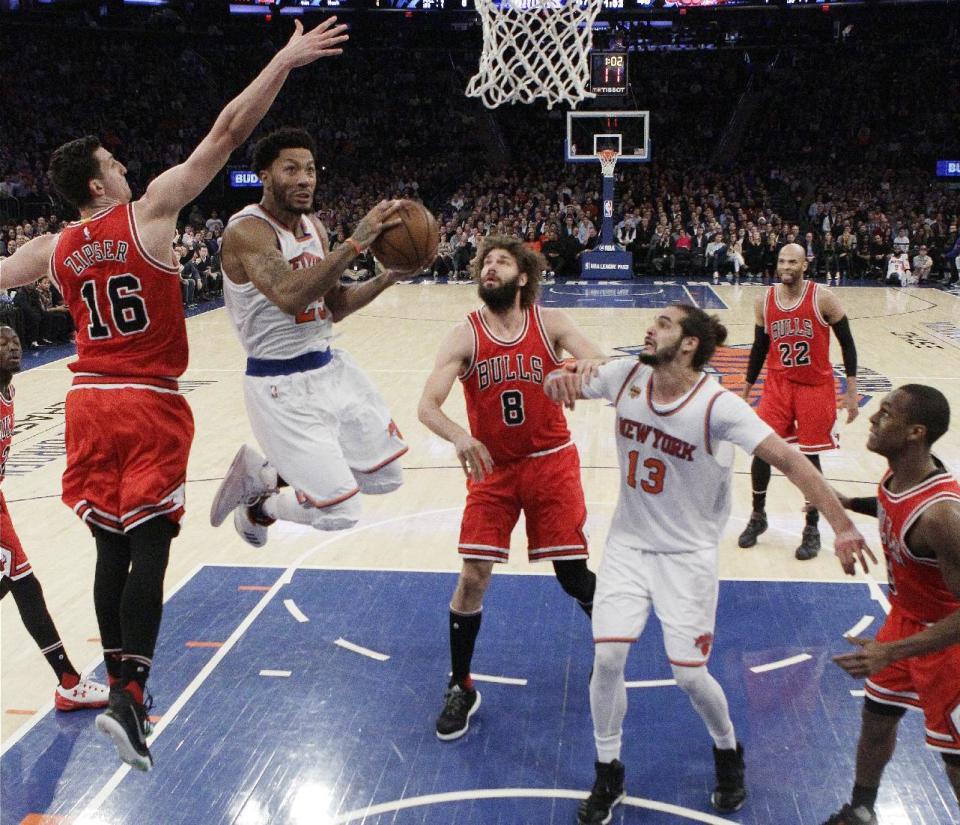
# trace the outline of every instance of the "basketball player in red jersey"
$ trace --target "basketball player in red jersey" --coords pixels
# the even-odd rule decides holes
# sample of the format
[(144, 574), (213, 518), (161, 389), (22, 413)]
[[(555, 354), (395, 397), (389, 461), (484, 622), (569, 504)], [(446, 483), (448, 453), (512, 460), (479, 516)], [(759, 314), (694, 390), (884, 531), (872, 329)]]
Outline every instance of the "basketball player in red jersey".
[[(582, 335), (565, 313), (535, 306), (544, 261), (518, 239), (493, 236), (484, 239), (472, 266), (484, 305), (455, 327), (443, 343), (419, 403), (419, 418), (432, 432), (453, 443), (467, 479), (467, 496), (458, 547), (464, 564), (450, 605), (449, 621), (452, 674), (436, 728), (438, 738), (451, 741), (466, 733), (470, 718), (480, 705), (480, 695), (473, 685), (470, 669), (475, 642), (480, 629), (482, 602), (495, 564), (508, 561), (511, 533), (522, 510), (525, 516), (530, 561), (552, 560), (559, 584), (590, 615), (596, 578), (586, 565), (588, 550), (583, 530), (586, 514), (577, 448), (572, 443), (561, 406), (547, 398), (542, 389), (546, 375), (561, 365), (562, 350), (581, 360), (602, 357), (600, 350)], [(450, 419), (441, 409), (457, 377), (464, 387), (470, 433)]]
[[(12, 591), (19, 613), (27, 630), (56, 674), (59, 682), (54, 695), (54, 706), (61, 711), (106, 707), (108, 700), (108, 687), (92, 680), (82, 678), (69, 660), (60, 637), (47, 608), (42, 589), (16, 534), (2, 490), (0, 490), (0, 600)], [(0, 485), (3, 482), (15, 424), (12, 375), (20, 370), (22, 350), (18, 336), (10, 326), (0, 326)]]
[(855, 678), (866, 678), (866, 696), (856, 760), (856, 775), (851, 801), (827, 820), (825, 825), (877, 825), (874, 809), (882, 773), (894, 752), (899, 721), (908, 708), (923, 710), (927, 746), (941, 754), (951, 784), (960, 804), (960, 483), (931, 452), (931, 445), (948, 430), (950, 410), (946, 398), (933, 387), (909, 383), (888, 394), (872, 418), (866, 448), (888, 459), (889, 468), (881, 481), (876, 498), (840, 498), (846, 509), (877, 517), (888, 570), (891, 610), (875, 639), (849, 638), (856, 651), (834, 657), (834, 661)]
[[(790, 242), (780, 250), (776, 267), (780, 283), (773, 285), (755, 300), (755, 332), (743, 394), (747, 401), (769, 351), (768, 371), (757, 413), (781, 438), (796, 444), (817, 469), (821, 469), (819, 453), (838, 448), (836, 432), (836, 402), (833, 371), (829, 355), (831, 327), (841, 345), (847, 386), (843, 401), (849, 424), (858, 416), (857, 371), (856, 349), (844, 309), (834, 293), (804, 277), (808, 265), (804, 247)], [(770, 464), (754, 456), (751, 467), (753, 497), (751, 518), (737, 541), (741, 549), (755, 546), (758, 536), (766, 530), (765, 498), (771, 475)], [(820, 551), (819, 512), (811, 507), (807, 512), (801, 543), (794, 553), (798, 560), (812, 560)]]
[(340, 54), (346, 28), (330, 18), (305, 35), (298, 20), (292, 37), (242, 93), (224, 108), (211, 130), (187, 160), (154, 178), (141, 198), (133, 202), (124, 166), (91, 136), (62, 145), (51, 157), (51, 176), (56, 189), (80, 212), (81, 220), (55, 235), (40, 236), (0, 263), (0, 288), (14, 287), (51, 274), (62, 293), (76, 325), (78, 359), (69, 365), (76, 375), (66, 403), (67, 466), (63, 479), (63, 499), (92, 529), (97, 547), (94, 599), (111, 691), (108, 711), (97, 718), (97, 728), (113, 739), (121, 759), (137, 769), (148, 771), (154, 763), (145, 741), (150, 732), (144, 693), (161, 619), (164, 576), (171, 544), (183, 514), (186, 467), (194, 426), (189, 407), (178, 391), (177, 377), (187, 368), (187, 339), (177, 268), (171, 249), (178, 213), (203, 191), (262, 119), (292, 70), (325, 56)]

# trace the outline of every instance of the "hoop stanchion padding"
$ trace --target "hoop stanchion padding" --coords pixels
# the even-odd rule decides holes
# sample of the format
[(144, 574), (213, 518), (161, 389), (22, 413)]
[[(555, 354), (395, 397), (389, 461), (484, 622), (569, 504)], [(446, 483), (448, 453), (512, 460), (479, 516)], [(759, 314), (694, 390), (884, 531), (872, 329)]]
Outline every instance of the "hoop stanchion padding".
[(549, 109), (558, 103), (576, 104), (581, 100), (595, 96), (589, 89), (589, 52), (592, 46), (592, 25), (602, 7), (602, 0), (476, 0), (477, 10), (481, 16), (483, 35), (483, 49), (477, 74), (470, 79), (466, 91), (467, 96), (479, 98), (489, 109), (507, 103), (531, 103), (537, 98), (544, 98)]

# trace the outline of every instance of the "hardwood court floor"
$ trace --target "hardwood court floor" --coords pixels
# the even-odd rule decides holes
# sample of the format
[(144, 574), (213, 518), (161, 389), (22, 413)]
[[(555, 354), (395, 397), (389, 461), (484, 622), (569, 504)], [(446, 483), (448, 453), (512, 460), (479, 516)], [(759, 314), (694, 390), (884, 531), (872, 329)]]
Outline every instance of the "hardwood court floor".
[[(404, 460), (406, 485), (393, 495), (364, 499), (365, 518), (352, 535), (321, 534), (300, 526), (276, 525), (265, 550), (247, 548), (228, 524), (214, 531), (206, 519), (211, 497), (234, 452), (244, 440), (253, 443), (242, 404), (242, 353), (222, 308), (188, 319), (192, 365), (183, 378), (198, 428), (188, 471), (187, 515), (172, 553), (167, 580), (168, 593), (201, 564), (290, 565), (391, 570), (457, 571), (456, 537), (464, 495), (462, 473), (450, 445), (431, 435), (416, 419), (416, 404), (440, 341), (452, 325), (478, 304), (473, 286), (425, 283), (395, 286), (367, 308), (339, 325), (335, 345), (349, 350), (382, 391), (411, 448)], [(65, 360), (26, 371), (15, 379), (18, 426), (4, 489), (21, 541), (45, 590), (47, 601), (74, 664), (85, 669), (99, 661), (99, 649), (91, 593), (94, 552), (89, 532), (59, 500), (63, 455), (63, 401), (70, 379)], [(881, 460), (864, 449), (868, 419), (889, 387), (912, 381), (934, 384), (960, 409), (960, 299), (937, 289), (842, 287), (838, 291), (851, 320), (862, 368), (861, 392), (865, 397), (859, 419), (842, 427), (842, 450), (824, 458), (824, 472), (843, 491), (867, 496), (885, 468)], [(648, 283), (581, 286), (567, 283), (544, 288), (545, 304), (566, 307), (584, 331), (610, 353), (640, 345), (657, 306), (682, 297), (715, 308), (730, 330), (728, 346), (717, 360), (729, 386), (742, 379), (753, 331), (752, 301), (759, 286), (690, 287)], [(721, 571), (724, 578), (787, 581), (832, 581), (844, 578), (829, 549), (805, 564), (792, 559), (802, 525), (801, 496), (782, 479), (773, 479), (768, 500), (771, 528), (755, 549), (738, 550), (735, 540), (750, 510), (748, 458), (738, 455), (733, 514), (721, 546)], [(2, 626), (2, 741), (48, 709), (54, 685), (52, 675), (21, 623), (12, 597), (0, 606)], [(600, 402), (580, 403), (568, 419), (581, 452), (594, 565), (598, 562), (619, 487), (610, 409)], [(960, 431), (955, 427), (938, 446), (938, 455), (960, 467)], [(516, 531), (510, 572), (527, 572), (522, 532)], [(455, 386), (446, 409), (464, 423), (462, 394)], [(878, 555), (880, 550), (872, 520), (857, 517)], [(438, 657), (445, 655), (446, 639), (436, 639)], [(438, 598), (435, 610), (442, 616), (447, 601)], [(839, 348), (833, 343), (834, 362), (840, 363)], [(883, 582), (882, 563), (873, 576)]]

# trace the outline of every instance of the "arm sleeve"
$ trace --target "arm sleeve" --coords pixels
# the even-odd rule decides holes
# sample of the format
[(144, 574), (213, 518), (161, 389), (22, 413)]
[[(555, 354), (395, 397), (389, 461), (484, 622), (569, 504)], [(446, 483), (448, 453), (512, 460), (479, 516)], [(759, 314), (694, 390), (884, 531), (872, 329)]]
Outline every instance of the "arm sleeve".
[(835, 334), (841, 346), (845, 371), (845, 374), (849, 377), (855, 377), (857, 374), (857, 355), (855, 343), (851, 333), (849, 324), (846, 314), (842, 318), (832, 325)]
[(634, 358), (618, 358), (600, 366), (597, 375), (589, 382), (583, 385), (582, 392), (584, 398), (589, 399), (605, 398), (611, 402), (615, 402), (624, 384), (638, 365), (638, 361)]
[(874, 517), (878, 517), (878, 500), (876, 496), (870, 497), (851, 498), (849, 501), (849, 509), (853, 512)]
[(746, 378), (746, 382), (750, 384), (754, 384), (761, 370), (770, 346), (770, 339), (764, 327), (757, 325), (755, 329), (754, 341), (751, 349)]

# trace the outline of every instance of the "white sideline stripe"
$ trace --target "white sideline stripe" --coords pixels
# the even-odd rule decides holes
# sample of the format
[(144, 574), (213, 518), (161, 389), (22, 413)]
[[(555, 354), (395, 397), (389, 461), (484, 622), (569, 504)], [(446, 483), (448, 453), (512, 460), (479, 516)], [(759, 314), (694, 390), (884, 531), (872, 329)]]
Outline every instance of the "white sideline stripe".
[(864, 689), (851, 689), (849, 694), (853, 697), (863, 697), (867, 694)]
[(877, 582), (870, 576), (867, 582), (871, 598), (879, 603), (886, 614), (889, 614), (891, 610), (891, 606), (889, 601)]
[(754, 673), (763, 673), (801, 663), (812, 658), (810, 654), (804, 653), (773, 662), (761, 665), (751, 667), (750, 671)]
[(350, 651), (380, 661), (387, 661), (390, 657), (389, 655), (377, 652), (350, 642), (339, 637), (334, 643), (336, 645)]
[[(40, 722), (46, 717), (47, 713), (54, 709), (53, 699), (36, 710), (30, 721), (24, 724), (13, 733), (7, 741), (0, 746), (0, 757), (4, 754)], [(166, 602), (198, 573), (203, 565), (197, 565), (179, 582), (165, 594), (164, 602)], [(81, 675), (85, 677), (91, 674), (103, 661), (102, 656), (98, 656), (81, 670)]]
[(259, 676), (274, 677), (288, 677), (292, 675), (292, 671), (286, 670), (277, 670), (263, 669), (259, 671)]
[[(442, 793), (402, 799), (370, 806), (334, 816), (329, 821), (330, 825), (343, 825), (381, 814), (430, 805), (481, 799), (560, 799), (581, 800), (587, 797), (587, 792), (562, 789), (525, 788), (505, 788), (501, 789), (480, 789)], [(672, 814), (689, 821), (705, 823), (709, 825), (730, 825), (731, 821), (714, 815), (653, 800), (629, 796), (624, 798), (622, 804), (629, 807), (642, 808)]]
[(503, 677), (499, 676), (471, 673), (471, 677), (474, 681), (521, 686), (527, 686), (528, 680), (524, 678)]
[(282, 602), (290, 614), (299, 622), (303, 623), (309, 621), (309, 619), (298, 607), (292, 599), (286, 599)]
[(874, 620), (874, 616), (864, 615), (860, 621), (843, 634), (844, 637), (856, 637), (870, 626)]
[(627, 681), (624, 685), (628, 688), (644, 688), (657, 687), (676, 686), (676, 680), (672, 679), (663, 679), (661, 680), (651, 680)]

